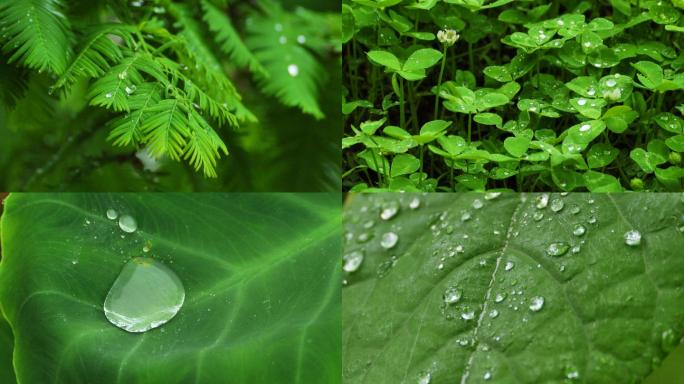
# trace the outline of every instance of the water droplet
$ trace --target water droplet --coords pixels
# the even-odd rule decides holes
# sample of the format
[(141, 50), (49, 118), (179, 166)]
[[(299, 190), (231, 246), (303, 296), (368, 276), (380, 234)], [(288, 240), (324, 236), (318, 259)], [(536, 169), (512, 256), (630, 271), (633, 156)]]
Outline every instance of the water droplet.
[(295, 64), (290, 64), (287, 69), (290, 76), (295, 77), (297, 77), (299, 73), (299, 67)]
[(570, 208), (570, 212), (573, 214), (578, 214), (581, 210), (579, 206), (578, 205), (574, 205)]
[(544, 215), (542, 212), (538, 211), (533, 213), (533, 218), (535, 221), (539, 221), (543, 219)]
[(418, 377), (418, 384), (429, 384), (431, 381), (431, 374), (428, 372), (421, 372)]
[(127, 78), (127, 71), (123, 71), (118, 74), (118, 78), (122, 80)]
[(593, 216), (589, 216), (588, 220), (587, 220), (589, 224), (595, 224), (597, 221), (596, 217), (592, 215)]
[(507, 261), (505, 265), (505, 271), (509, 271), (513, 269), (514, 267), (514, 263), (511, 261)]
[(471, 214), (468, 212), (464, 212), (461, 216), (461, 221), (463, 222), (467, 221), (471, 219)]
[(460, 299), (462, 295), (461, 291), (456, 287), (455, 286), (451, 286), (446, 289), (443, 295), (443, 299), (444, 303), (448, 305), (457, 303)]
[(544, 304), (544, 298), (540, 296), (532, 297), (531, 304), (529, 305), (529, 309), (534, 312), (537, 312), (541, 310)]
[(306, 40), (306, 37), (303, 35), (298, 35), (297, 38), (297, 42), (300, 44), (305, 44)]
[(572, 247), (571, 252), (574, 254), (578, 254), (580, 252), (581, 248), (579, 245), (576, 245)]
[(105, 98), (109, 99), (113, 97), (113, 94), (110, 92), (109, 92), (105, 94)]
[(367, 233), (364, 232), (364, 233), (359, 234), (357, 237), (357, 242), (359, 243), (363, 243), (369, 240), (371, 236)]
[(134, 218), (129, 215), (124, 215), (119, 218), (119, 223), (118, 221), (119, 226), (124, 232), (131, 233), (135, 232), (137, 228), (137, 224)]
[(472, 207), (475, 209), (479, 209), (483, 207), (483, 203), (482, 200), (478, 199), (475, 199), (472, 203)]
[(506, 293), (500, 293), (495, 296), (495, 301), (496, 303), (500, 303), (505, 300), (506, 296), (507, 296)]
[(583, 124), (579, 129), (580, 132), (587, 132), (591, 129), (591, 125), (589, 124)]
[(412, 209), (416, 209), (420, 207), (420, 200), (418, 197), (414, 197), (409, 203), (409, 207)]
[(392, 232), (388, 232), (384, 234), (383, 234), (381, 239), (381, 243), (380, 243), (383, 248), (388, 249), (392, 248), (396, 245), (398, 240), (398, 236), (396, 233)]
[(549, 245), (546, 250), (547, 255), (556, 257), (564, 255), (568, 250), (569, 248), (568, 244), (567, 244), (563, 242), (554, 242)]
[(641, 235), (639, 231), (635, 230), (630, 230), (624, 234), (625, 245), (626, 244), (630, 246), (638, 246), (641, 242)]
[(582, 106), (586, 105), (587, 101), (586, 99), (582, 98), (581, 98), (577, 100), (577, 104), (580, 106)]
[(461, 318), (466, 321), (473, 320), (475, 316), (475, 312), (473, 311), (466, 311), (468, 312), (464, 312), (461, 314)]
[(617, 82), (614, 79), (610, 79), (606, 81), (606, 86), (608, 87), (612, 87), (616, 86)]
[(536, 198), (536, 207), (539, 209), (544, 209), (548, 205), (549, 195), (550, 194), (545, 193), (540, 195)]
[(279, 37), (279, 43), (282, 44), (286, 44), (287, 40), (286, 36), (283, 35)]
[(483, 378), (485, 380), (489, 380), (493, 377), (492, 376), (491, 372), (488, 371), (484, 373)]
[(348, 273), (355, 272), (359, 268), (363, 261), (364, 257), (363, 253), (359, 251), (353, 251), (343, 256), (343, 270)]
[(592, 88), (590, 88), (587, 90), (587, 94), (590, 96), (594, 96), (596, 93), (596, 89)]
[(112, 209), (108, 209), (106, 212), (106, 214), (107, 218), (111, 220), (115, 220), (118, 216), (118, 214), (116, 210)]
[(125, 92), (129, 95), (130, 95), (138, 88), (135, 85), (131, 84), (130, 86), (126, 86), (125, 88)]
[(563, 200), (559, 199), (554, 199), (551, 201), (550, 208), (553, 212), (557, 212), (561, 211), (564, 207), (564, 204)]
[(399, 207), (397, 203), (391, 203), (386, 205), (383, 209), (380, 214), (381, 219), (386, 221), (391, 219), (398, 213)]
[(134, 258), (125, 264), (121, 272), (110, 289), (104, 303), (104, 314), (112, 324), (129, 332), (144, 332), (162, 325), (166, 323), (176, 315), (184, 303), (185, 293), (182, 283), (176, 274), (164, 264), (156, 260), (148, 258)]
[(585, 234), (586, 230), (586, 228), (581, 224), (576, 224), (573, 229), (573, 235), (577, 236), (581, 236)]
[(501, 197), (502, 192), (487, 192), (486, 194), (485, 192), (484, 199), (487, 200), (492, 200), (498, 198), (500, 195)]
[(71, 264), (74, 265), (78, 264), (78, 260), (73, 260), (72, 259)]
[(496, 318), (499, 314), (498, 310), (494, 309), (492, 309), (489, 313), (489, 317), (492, 318)]
[(274, 26), (275, 31), (279, 32), (283, 30), (283, 25), (280, 23), (276, 23)]

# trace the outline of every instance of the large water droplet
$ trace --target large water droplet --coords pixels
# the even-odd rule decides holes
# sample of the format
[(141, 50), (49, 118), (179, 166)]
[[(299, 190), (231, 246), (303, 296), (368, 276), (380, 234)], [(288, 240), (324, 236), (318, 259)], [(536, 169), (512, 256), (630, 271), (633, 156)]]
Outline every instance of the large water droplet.
[(532, 298), (531, 303), (529, 307), (531, 311), (536, 312), (540, 311), (542, 308), (544, 304), (544, 298), (540, 296), (537, 296)]
[(553, 212), (558, 212), (562, 210), (564, 206), (564, 204), (563, 200), (559, 199), (554, 199), (551, 201), (550, 208)]
[(573, 235), (577, 236), (581, 236), (585, 234), (586, 230), (586, 228), (581, 224), (576, 224), (573, 229)]
[(431, 381), (431, 374), (428, 372), (421, 372), (418, 377), (418, 384), (429, 384)]
[(473, 320), (475, 316), (475, 312), (473, 311), (466, 311), (461, 314), (461, 318), (464, 320), (468, 321), (469, 320)]
[(118, 214), (116, 210), (112, 209), (108, 209), (106, 212), (106, 214), (107, 218), (111, 220), (115, 220), (118, 216)]
[(624, 234), (625, 245), (626, 244), (630, 246), (638, 246), (641, 242), (641, 235), (639, 231), (635, 230), (630, 230)]
[(491, 372), (488, 371), (484, 373), (483, 378), (485, 380), (489, 380), (493, 377), (492, 376)]
[(548, 205), (549, 195), (545, 193), (540, 195), (536, 198), (536, 207), (539, 209), (547, 208), (545, 207)]
[(133, 258), (124, 267), (110, 289), (104, 303), (104, 314), (112, 324), (129, 332), (144, 332), (162, 325), (172, 319), (178, 312), (184, 303), (185, 293), (182, 283), (176, 274), (164, 264), (156, 260), (148, 258)]
[(513, 269), (514, 267), (514, 263), (511, 261), (507, 261), (505, 265), (505, 271), (509, 271)]
[(362, 252), (358, 251), (353, 251), (343, 256), (343, 270), (350, 273), (355, 271), (359, 268), (363, 261), (364, 257)]
[(135, 219), (129, 215), (124, 215), (119, 218), (119, 223), (118, 221), (119, 226), (124, 232), (131, 233), (135, 232), (137, 228), (137, 223)]
[(461, 221), (463, 222), (467, 221), (471, 219), (471, 214), (468, 212), (464, 212), (461, 216)]
[(485, 200), (491, 200), (495, 199), (501, 195), (503, 193), (501, 192), (486, 192), (484, 196)]
[(569, 248), (568, 244), (567, 244), (563, 242), (554, 242), (549, 245), (546, 251), (548, 255), (557, 257), (563, 255), (567, 252)]
[(381, 219), (384, 220), (389, 220), (394, 217), (397, 213), (399, 209), (399, 207), (397, 203), (390, 203), (384, 207), (380, 214)]
[(388, 232), (384, 234), (383, 233), (381, 240), (381, 246), (386, 249), (389, 249), (394, 247), (398, 241), (398, 236), (396, 233), (392, 232)]
[(479, 209), (483, 207), (483, 203), (482, 200), (478, 199), (475, 199), (472, 203), (472, 207), (475, 209)]
[(299, 73), (299, 67), (295, 64), (290, 64), (287, 69), (290, 76), (295, 77), (297, 77)]
[(414, 197), (409, 203), (409, 207), (412, 209), (418, 209), (420, 206), (420, 200), (418, 197)]

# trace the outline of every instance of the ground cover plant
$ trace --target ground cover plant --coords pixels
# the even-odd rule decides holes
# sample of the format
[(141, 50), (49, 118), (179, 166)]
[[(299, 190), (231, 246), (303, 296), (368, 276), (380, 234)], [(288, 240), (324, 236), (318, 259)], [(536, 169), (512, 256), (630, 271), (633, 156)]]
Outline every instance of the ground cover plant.
[[(678, 249), (684, 244), (684, 200), (681, 194), (664, 193), (660, 194), (502, 194), (493, 192), (449, 194), (351, 194), (344, 211), (345, 241), (343, 263), (342, 316), (343, 382), (348, 383), (622, 383), (675, 383), (681, 381), (684, 331), (684, 262)], [(664, 373), (657, 368), (674, 349), (674, 355)]]
[[(0, 301), (0, 382), (5, 383), (171, 383), (337, 383), (341, 382), (340, 335), (340, 272), (341, 228), (339, 194), (153, 194), (87, 194), (11, 193), (5, 201), (1, 218)], [(184, 298), (171, 319), (157, 306), (179, 297)], [(124, 324), (146, 322), (151, 329), (132, 328), (131, 332), (123, 329)], [(113, 314), (135, 312), (139, 316), (117, 319)], [(133, 266), (135, 273), (126, 280), (126, 268)], [(168, 279), (175, 275), (180, 283)]]
[(173, 190), (339, 190), (339, 130), (333, 127), (340, 121), (339, 102), (340, 34), (339, 4), (333, 1), (264, 1), (234, 2), (223, 0), (113, 0), (109, 1), (5, 0), (0, 5), (0, 190)]
[(628, 190), (673, 191), (682, 190), (684, 138), (684, 100), (681, 92), (684, 87), (682, 44), (684, 2), (677, 0), (544, 1), (486, 0), (344, 0), (343, 5), (343, 111), (345, 118), (343, 187), (348, 190), (457, 191), (499, 189), (522, 191), (589, 191), (598, 192)]

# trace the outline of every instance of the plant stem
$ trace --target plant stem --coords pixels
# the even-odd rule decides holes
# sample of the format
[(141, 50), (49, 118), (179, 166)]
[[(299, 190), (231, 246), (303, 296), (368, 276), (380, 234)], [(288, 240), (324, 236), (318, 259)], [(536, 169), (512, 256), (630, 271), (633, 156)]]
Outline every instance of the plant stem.
[(467, 141), (469, 145), (471, 143), (471, 139), (472, 121), (472, 114), (469, 113), (468, 115), (468, 119), (467, 136), (468, 140)]
[(472, 43), (468, 43), (468, 51), (469, 63), (470, 71), (474, 73), (474, 66), (475, 68), (474, 61), (473, 48)]
[(437, 89), (437, 94), (435, 95), (434, 112), (434, 120), (438, 119), (439, 96), (439, 94), (445, 68), (446, 62), (446, 58), (447, 46), (445, 45), (444, 44), (442, 61), (438, 80)]
[(406, 129), (405, 124), (405, 115), (404, 96), (404, 92), (403, 79), (400, 75), (399, 77), (399, 81), (400, 95), (399, 93), (400, 101), (400, 126), (402, 129)]

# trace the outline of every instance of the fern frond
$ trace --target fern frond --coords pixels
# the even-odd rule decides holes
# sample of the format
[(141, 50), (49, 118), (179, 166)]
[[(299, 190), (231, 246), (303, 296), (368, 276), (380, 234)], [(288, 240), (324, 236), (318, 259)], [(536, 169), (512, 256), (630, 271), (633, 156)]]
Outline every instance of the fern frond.
[(187, 143), (187, 139), (190, 135), (189, 123), (181, 101), (177, 99), (165, 99), (149, 108), (149, 117), (144, 120), (142, 124), (142, 130), (145, 136), (144, 140), (148, 145), (148, 149), (151, 155), (158, 158), (164, 155), (168, 155), (172, 159), (178, 161), (184, 153)]
[(17, 101), (25, 95), (28, 85), (28, 81), (27, 70), (4, 62), (4, 58), (0, 56), (0, 84), (3, 84), (0, 88), (0, 101), (7, 107), (12, 108), (16, 105)]
[(161, 101), (160, 86), (158, 83), (143, 83), (137, 87), (136, 91), (129, 99), (129, 106), (132, 112), (114, 120), (109, 124), (111, 131), (107, 139), (117, 146), (121, 146), (134, 145), (142, 142), (144, 138), (142, 127), (143, 123), (150, 113), (150, 109)]
[(204, 11), (203, 19), (207, 24), (210, 30), (215, 33), (215, 40), (223, 52), (229, 55), (230, 60), (239, 67), (248, 67), (254, 73), (267, 76), (267, 72), (246, 46), (243, 42), (240, 36), (233, 26), (232, 21), (218, 8), (206, 0), (202, 0), (201, 4)]
[(9, 63), (18, 61), (28, 68), (60, 74), (66, 69), (70, 54), (69, 28), (67, 19), (62, 12), (62, 0), (3, 0), (0, 4), (0, 28), (3, 32), (4, 37), (3, 52), (10, 54)]
[(219, 136), (197, 111), (191, 110), (188, 117), (188, 121), (193, 128), (190, 135), (185, 152), (184, 159), (188, 160), (193, 167), (197, 170), (202, 169), (205, 176), (214, 178), (217, 177), (216, 168), (217, 160), (220, 156), (220, 151), (227, 155), (228, 151), (225, 145)]
[(88, 34), (80, 51), (53, 87), (56, 89), (63, 87), (68, 88), (80, 78), (94, 78), (102, 76), (110, 69), (112, 64), (118, 63), (123, 57), (122, 51), (112, 38), (112, 35), (119, 37), (130, 47), (132, 44), (132, 38), (131, 33), (134, 32), (132, 28), (122, 24), (108, 24), (110, 25), (99, 26), (95, 28)]
[(148, 74), (165, 86), (169, 86), (170, 83), (165, 74), (163, 69), (149, 54), (141, 53), (136, 53), (131, 56), (125, 57), (119, 64), (115, 66), (104, 76), (100, 78), (91, 85), (87, 97), (91, 100), (89, 105), (100, 106), (117, 111), (131, 111), (129, 96), (135, 93), (139, 85), (145, 82), (144, 74)]
[(289, 106), (298, 107), (304, 112), (320, 119), (324, 117), (317, 100), (319, 89), (325, 79), (325, 70), (310, 51), (306, 48), (306, 40), (311, 31), (304, 25), (298, 25), (298, 19), (292, 15), (285, 12), (276, 3), (264, 2), (268, 5), (267, 14), (254, 17), (252, 22), (247, 26), (249, 35), (246, 41), (247, 46), (254, 52), (256, 58), (260, 61), (270, 74), (269, 78), (261, 78), (260, 83), (266, 93), (276, 96), (281, 102)]

